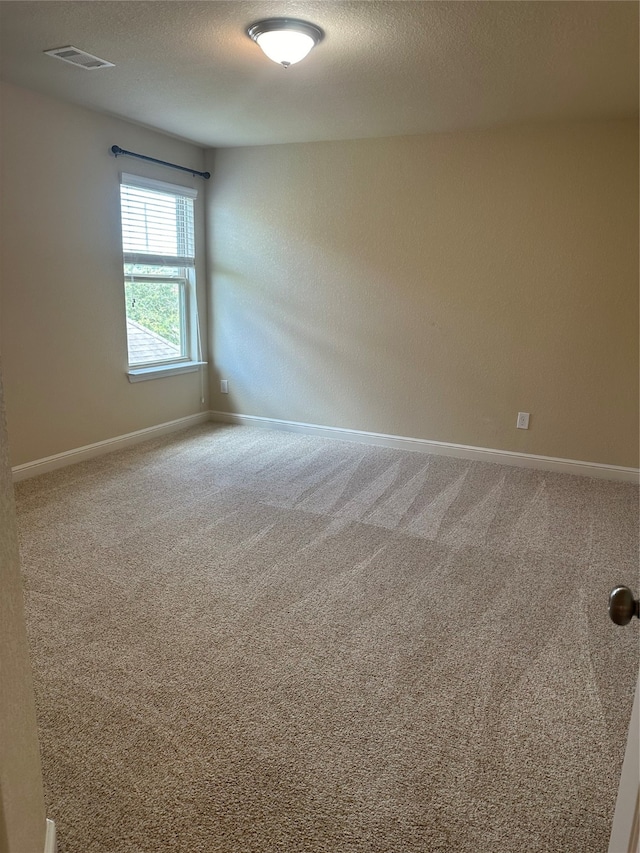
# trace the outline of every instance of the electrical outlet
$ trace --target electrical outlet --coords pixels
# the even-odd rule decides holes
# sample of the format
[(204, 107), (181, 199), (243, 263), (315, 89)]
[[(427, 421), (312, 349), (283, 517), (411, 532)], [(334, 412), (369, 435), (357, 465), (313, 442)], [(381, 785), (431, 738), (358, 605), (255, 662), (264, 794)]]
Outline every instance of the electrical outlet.
[(517, 429), (529, 429), (529, 420), (530, 414), (525, 412), (519, 412), (517, 418)]
[(221, 393), (223, 393), (227, 394), (228, 392), (228, 380), (224, 379), (223, 378), (220, 382), (220, 387)]

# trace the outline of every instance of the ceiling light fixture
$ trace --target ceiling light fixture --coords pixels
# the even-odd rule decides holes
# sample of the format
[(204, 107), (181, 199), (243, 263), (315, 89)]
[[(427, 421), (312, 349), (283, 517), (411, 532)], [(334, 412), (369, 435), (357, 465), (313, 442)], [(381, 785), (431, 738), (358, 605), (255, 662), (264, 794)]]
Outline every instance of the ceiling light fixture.
[(291, 65), (300, 61), (323, 39), (324, 33), (320, 28), (312, 24), (301, 20), (286, 18), (272, 18), (256, 22), (247, 29), (247, 35), (259, 45), (267, 57), (287, 68)]

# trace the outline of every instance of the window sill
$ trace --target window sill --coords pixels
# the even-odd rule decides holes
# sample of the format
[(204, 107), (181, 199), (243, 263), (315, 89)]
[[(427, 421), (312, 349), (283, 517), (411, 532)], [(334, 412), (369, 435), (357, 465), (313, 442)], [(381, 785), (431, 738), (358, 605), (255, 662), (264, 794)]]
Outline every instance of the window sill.
[(154, 379), (167, 377), (197, 371), (200, 367), (205, 366), (208, 362), (200, 361), (189, 361), (171, 364), (167, 364), (148, 367), (136, 368), (130, 368), (127, 372), (128, 380), (132, 383)]

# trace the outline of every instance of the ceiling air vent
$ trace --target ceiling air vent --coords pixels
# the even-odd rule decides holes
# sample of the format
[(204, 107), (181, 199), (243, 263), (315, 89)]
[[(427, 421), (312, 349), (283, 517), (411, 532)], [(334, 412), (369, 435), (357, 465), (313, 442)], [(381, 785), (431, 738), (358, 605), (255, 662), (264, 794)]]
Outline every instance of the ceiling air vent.
[(68, 46), (44, 51), (45, 54), (69, 63), (76, 66), (87, 70), (91, 70), (108, 67), (114, 67), (114, 64), (71, 46)]

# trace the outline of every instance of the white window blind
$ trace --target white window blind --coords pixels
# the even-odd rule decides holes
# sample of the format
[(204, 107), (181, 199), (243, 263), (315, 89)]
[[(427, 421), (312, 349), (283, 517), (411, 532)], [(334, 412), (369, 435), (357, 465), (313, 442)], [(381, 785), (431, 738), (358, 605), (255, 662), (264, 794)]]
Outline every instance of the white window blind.
[(121, 212), (124, 261), (128, 264), (150, 264), (168, 266), (193, 267), (195, 263), (194, 216), (194, 199), (197, 191), (123, 174), (121, 185)]

